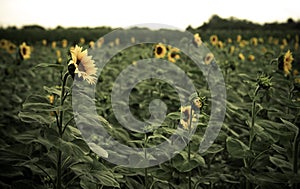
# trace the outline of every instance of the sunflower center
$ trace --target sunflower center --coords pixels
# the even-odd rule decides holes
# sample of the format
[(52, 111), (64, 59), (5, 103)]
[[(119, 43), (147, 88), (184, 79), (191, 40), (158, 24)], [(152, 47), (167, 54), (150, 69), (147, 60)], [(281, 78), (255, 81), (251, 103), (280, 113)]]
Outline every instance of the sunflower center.
[(22, 54), (25, 55), (26, 55), (27, 51), (27, 49), (26, 48), (22, 48)]
[(163, 50), (162, 47), (157, 47), (156, 51), (158, 55), (162, 54)]

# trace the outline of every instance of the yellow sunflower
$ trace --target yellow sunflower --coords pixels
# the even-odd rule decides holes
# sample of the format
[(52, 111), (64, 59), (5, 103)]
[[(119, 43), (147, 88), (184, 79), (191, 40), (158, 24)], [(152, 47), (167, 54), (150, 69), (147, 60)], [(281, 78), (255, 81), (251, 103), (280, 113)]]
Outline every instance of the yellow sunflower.
[(173, 63), (177, 62), (175, 61), (179, 59), (180, 59), (180, 55), (179, 54), (180, 50), (178, 48), (172, 47), (168, 52), (168, 61), (172, 62)]
[(240, 41), (241, 43), (242, 37), (241, 35), (237, 35), (236, 41), (239, 43)]
[(19, 51), (21, 58), (21, 59), (25, 60), (30, 58), (31, 50), (30, 46), (27, 46), (25, 42), (23, 42), (19, 47)]
[(9, 44), (7, 46), (6, 50), (9, 54), (13, 54), (16, 53), (17, 48), (15, 44), (11, 42), (9, 42)]
[(85, 42), (85, 40), (82, 36), (79, 40), (79, 42), (82, 46)]
[(238, 58), (243, 61), (245, 60), (245, 58), (243, 54), (241, 53), (239, 53)]
[(204, 59), (204, 63), (207, 65), (211, 64), (214, 59), (214, 57), (213, 53), (209, 52), (209, 54), (208, 52)]
[(135, 37), (131, 37), (130, 41), (132, 42), (130, 43), (135, 43)]
[(155, 58), (164, 58), (167, 52), (166, 46), (161, 43), (157, 43), (159, 44), (155, 45), (154, 52)]
[(56, 41), (53, 41), (51, 45), (54, 50), (56, 47)]
[(42, 45), (45, 46), (47, 45), (47, 40), (45, 39), (42, 40)]
[(202, 42), (201, 37), (200, 38), (199, 33), (195, 33), (197, 34), (194, 34), (193, 44), (197, 47), (201, 46)]
[(68, 67), (70, 75), (74, 78), (75, 74), (77, 74), (79, 78), (83, 78), (83, 80), (85, 80), (90, 84), (95, 84), (97, 80), (96, 74), (97, 68), (96, 68), (94, 60), (92, 60), (92, 56), (88, 56), (88, 51), (86, 50), (83, 51), (82, 48), (77, 45), (75, 47), (71, 48), (70, 49), (71, 58), (69, 62)]
[(9, 42), (9, 41), (5, 39), (1, 39), (0, 42), (0, 48), (2, 49), (6, 49)]
[(235, 50), (235, 46), (231, 45), (233, 46), (230, 46), (229, 50), (229, 54), (233, 55), (231, 54), (233, 54)]
[(68, 44), (68, 41), (65, 39), (63, 39), (61, 43), (63, 48), (66, 48)]
[(296, 69), (293, 70), (293, 75), (295, 76), (299, 75), (299, 71)]
[(255, 60), (255, 56), (251, 54), (248, 56), (248, 60), (250, 61), (254, 61)]
[(210, 41), (213, 46), (219, 45), (218, 44), (218, 36), (217, 35), (214, 35), (210, 36)]
[(94, 41), (90, 41), (89, 44), (89, 48), (94, 49), (95, 45), (95, 42)]
[(290, 51), (289, 49), (284, 55), (283, 60), (283, 70), (285, 75), (286, 75), (290, 74), (290, 72), (292, 68), (292, 63), (294, 59), (291, 52)]
[(257, 46), (258, 42), (258, 39), (256, 37), (252, 37), (250, 40), (250, 42), (253, 46)]
[(193, 113), (194, 113), (190, 105), (188, 106), (182, 106), (181, 109), (181, 116), (184, 118), (180, 119), (180, 124), (184, 129), (188, 130), (191, 123), (191, 117), (193, 117)]

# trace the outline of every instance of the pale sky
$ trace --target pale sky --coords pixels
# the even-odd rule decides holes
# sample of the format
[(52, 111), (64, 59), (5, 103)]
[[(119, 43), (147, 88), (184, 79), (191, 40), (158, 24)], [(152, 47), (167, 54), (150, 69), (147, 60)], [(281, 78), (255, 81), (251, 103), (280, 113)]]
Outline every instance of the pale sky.
[(0, 26), (15, 26), (20, 27), (24, 25), (38, 24), (46, 28), (54, 28), (59, 25), (64, 27), (68, 27), (72, 26), (77, 27), (85, 26), (94, 27), (98, 26), (125, 27), (138, 24), (151, 23), (156, 23), (169, 25), (179, 29), (185, 29), (189, 24), (193, 27), (201, 26), (203, 22), (207, 22), (212, 15), (216, 14), (223, 18), (236, 17), (240, 19), (245, 19), (256, 23), (275, 22), (273, 21), (284, 22), (289, 18), (293, 18), (295, 21), (300, 19), (300, 11), (299, 0), (253, 0), (249, 1), (235, 0), (175, 0), (151, 0), (147, 1), (137, 0), (107, 0), (103, 1), (99, 0), (82, 0), (80, 1), (72, 0), (0, 0)]

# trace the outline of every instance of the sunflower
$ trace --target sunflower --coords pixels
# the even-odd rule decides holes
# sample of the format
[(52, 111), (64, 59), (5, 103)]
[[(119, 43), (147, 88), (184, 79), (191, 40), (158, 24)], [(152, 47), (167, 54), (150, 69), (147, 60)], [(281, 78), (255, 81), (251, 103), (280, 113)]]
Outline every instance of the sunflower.
[(201, 46), (202, 42), (201, 37), (200, 38), (199, 33), (195, 33), (197, 34), (194, 34), (193, 44), (197, 47)]
[(250, 40), (250, 42), (253, 46), (257, 46), (258, 42), (258, 39), (256, 37), (252, 37)]
[(255, 60), (255, 56), (251, 54), (248, 56), (248, 60), (250, 61), (254, 61)]
[(161, 43), (157, 43), (159, 44), (155, 45), (154, 52), (155, 58), (164, 58), (167, 52), (166, 46)]
[(207, 53), (204, 59), (204, 63), (207, 65), (211, 64), (214, 59), (214, 57), (213, 53), (209, 52), (210, 53)]
[(184, 129), (188, 130), (191, 123), (191, 117), (192, 117), (194, 112), (191, 107), (190, 105), (188, 106), (182, 106), (181, 109), (181, 113), (182, 119), (180, 119), (180, 124)]
[(47, 40), (45, 39), (42, 40), (42, 45), (45, 46), (47, 45)]
[(88, 56), (88, 51), (86, 50), (83, 51), (82, 48), (77, 45), (74, 47), (70, 48), (70, 52), (71, 58), (69, 61), (68, 68), (70, 75), (71, 75), (73, 79), (76, 73), (77, 74), (79, 78), (83, 78), (83, 80), (85, 80), (90, 84), (95, 84), (97, 80), (96, 75), (97, 68), (96, 68), (94, 60), (92, 60), (92, 56)]
[(85, 42), (85, 40), (82, 36), (79, 40), (79, 42), (82, 46)]
[(292, 63), (294, 59), (291, 52), (290, 51), (289, 49), (284, 55), (283, 64), (283, 68), (285, 75), (288, 75), (290, 72), (292, 68)]
[(231, 45), (233, 46), (230, 46), (229, 50), (229, 54), (233, 55), (231, 54), (233, 54), (235, 50), (235, 46)]
[(61, 43), (63, 48), (66, 48), (68, 44), (68, 41), (65, 39), (63, 39)]
[(1, 39), (0, 42), (0, 48), (2, 49), (6, 49), (9, 42), (7, 42), (9, 41), (5, 39)]
[(135, 37), (131, 37), (130, 41), (132, 41), (130, 42), (134, 44), (135, 42)]
[(210, 41), (213, 46), (219, 45), (218, 44), (218, 36), (217, 35), (214, 35), (210, 36)]
[(23, 42), (19, 47), (19, 52), (22, 60), (25, 60), (30, 58), (31, 50), (30, 46), (27, 46), (25, 42)]
[(6, 51), (10, 54), (14, 54), (15, 53), (17, 48), (15, 44), (11, 42), (9, 42), (9, 44), (7, 46)]
[(177, 48), (173, 47), (168, 51), (168, 61), (172, 62), (173, 63), (177, 62), (175, 61), (179, 59), (180, 59), (180, 55), (178, 53), (181, 51)]
[(296, 69), (293, 70), (293, 75), (295, 76), (299, 75), (299, 71)]
[(115, 44), (116, 46), (120, 45), (120, 39), (118, 38), (115, 39)]
[(104, 38), (102, 37), (98, 40), (97, 41), (97, 48), (101, 48), (101, 46), (102, 46), (104, 42)]
[(95, 42), (94, 41), (90, 41), (89, 44), (89, 48), (94, 49), (95, 45)]
[(243, 61), (245, 60), (245, 58), (243, 54), (241, 53), (239, 53), (238, 58)]
[(54, 40), (51, 45), (54, 50), (56, 47), (56, 42)]

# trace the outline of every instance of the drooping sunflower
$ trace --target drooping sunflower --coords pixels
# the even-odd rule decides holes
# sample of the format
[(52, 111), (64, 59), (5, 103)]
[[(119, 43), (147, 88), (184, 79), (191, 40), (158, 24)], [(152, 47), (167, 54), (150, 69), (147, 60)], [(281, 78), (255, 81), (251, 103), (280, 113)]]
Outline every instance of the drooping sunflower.
[(154, 54), (155, 58), (164, 58), (167, 52), (167, 50), (166, 46), (161, 43), (157, 43), (159, 44), (156, 44), (154, 50)]
[(179, 54), (180, 50), (178, 48), (172, 47), (168, 52), (168, 61), (173, 62), (171, 63), (175, 63), (179, 58), (180, 60), (180, 56)]
[(28, 47), (24, 41), (19, 47), (19, 53), (21, 57), (22, 61), (23, 60), (29, 59), (31, 54), (31, 49), (29, 45)]
[(87, 81), (90, 84), (95, 84), (97, 80), (96, 75), (97, 68), (96, 68), (94, 60), (92, 60), (92, 56), (88, 56), (88, 51), (86, 50), (83, 51), (82, 48), (77, 45), (74, 47), (70, 48), (70, 52), (71, 58), (69, 61), (68, 68), (69, 72), (73, 79), (77, 73), (78, 78), (82, 78), (82, 79)]
[(209, 52), (210, 53), (207, 53), (204, 59), (204, 63), (207, 65), (211, 64), (214, 59), (214, 57), (213, 53)]
[(201, 46), (202, 45), (202, 41), (200, 36), (199, 33), (195, 33), (197, 34), (194, 34), (193, 44), (197, 47)]
[(231, 54), (233, 54), (235, 50), (235, 46), (231, 45), (233, 46), (230, 46), (229, 51), (228, 49), (229, 54), (233, 55)]
[(210, 37), (210, 43), (214, 46), (218, 45), (218, 36), (217, 35), (213, 35), (211, 36)]

